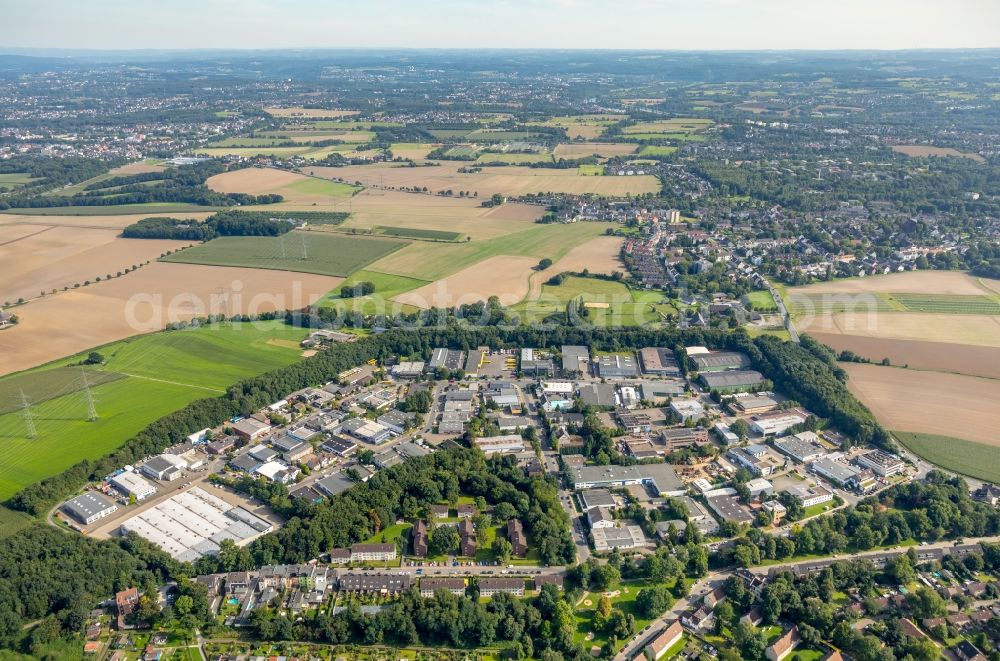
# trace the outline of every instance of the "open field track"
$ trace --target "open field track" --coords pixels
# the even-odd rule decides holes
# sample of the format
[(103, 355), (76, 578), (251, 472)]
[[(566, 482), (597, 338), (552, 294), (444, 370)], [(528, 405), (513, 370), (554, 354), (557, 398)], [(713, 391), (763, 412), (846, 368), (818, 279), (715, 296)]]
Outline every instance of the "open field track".
[(1000, 448), (1000, 436), (996, 433), (1000, 426), (1000, 409), (995, 405), (1000, 399), (1000, 380), (936, 372), (869, 365), (842, 363), (850, 378), (847, 385), (860, 401), (870, 408), (880, 422), (888, 429), (951, 436)]
[(528, 291), (530, 275), (538, 260), (530, 257), (494, 256), (437, 281), (395, 297), (394, 301), (424, 309), (435, 307), (448, 307), (488, 300), (492, 296), (497, 296), (502, 305), (511, 305), (523, 299)]
[(0, 355), (4, 356), (0, 373), (5, 374), (30, 368), (110, 342), (162, 329), (171, 321), (181, 321), (214, 312), (228, 315), (300, 308), (318, 300), (342, 281), (338, 277), (247, 268), (234, 268), (155, 262), (127, 276), (35, 300), (17, 308), (21, 323), (0, 333)]
[(405, 241), (392, 239), (319, 232), (293, 231), (277, 237), (220, 237), (165, 257), (162, 261), (189, 264), (266, 269), (333, 276), (344, 276), (407, 245)]

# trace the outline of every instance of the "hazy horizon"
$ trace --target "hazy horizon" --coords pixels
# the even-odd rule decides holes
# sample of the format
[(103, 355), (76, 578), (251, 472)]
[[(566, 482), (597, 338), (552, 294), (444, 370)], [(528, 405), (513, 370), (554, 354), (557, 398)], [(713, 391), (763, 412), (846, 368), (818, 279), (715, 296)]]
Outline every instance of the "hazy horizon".
[(143, 6), (122, 0), (94, 0), (85, 4), (61, 0), (40, 0), (30, 3), (18, 2), (5, 9), (6, 35), (0, 39), (0, 50), (94, 50), (101, 51), (390, 49), (394, 48), (715, 51), (984, 49), (1000, 47), (1000, 4), (992, 0), (957, 0), (947, 3), (931, 0), (844, 0), (835, 6), (820, 0), (703, 0), (697, 4), (684, 0), (624, 0), (615, 4), (589, 0), (501, 0), (488, 4), (466, 0), (444, 0), (421, 8), (399, 0), (370, 0), (363, 4), (314, 0), (178, 0), (168, 4)]

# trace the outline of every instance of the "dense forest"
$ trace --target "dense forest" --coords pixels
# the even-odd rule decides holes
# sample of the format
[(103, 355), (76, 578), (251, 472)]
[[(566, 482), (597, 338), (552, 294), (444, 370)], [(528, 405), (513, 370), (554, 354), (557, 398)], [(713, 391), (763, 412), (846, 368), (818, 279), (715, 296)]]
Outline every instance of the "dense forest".
[(286, 233), (295, 227), (294, 223), (281, 219), (271, 219), (254, 214), (236, 210), (217, 212), (203, 222), (166, 217), (152, 217), (143, 219), (122, 229), (122, 236), (126, 238), (192, 240), (207, 241), (220, 236), (276, 236)]

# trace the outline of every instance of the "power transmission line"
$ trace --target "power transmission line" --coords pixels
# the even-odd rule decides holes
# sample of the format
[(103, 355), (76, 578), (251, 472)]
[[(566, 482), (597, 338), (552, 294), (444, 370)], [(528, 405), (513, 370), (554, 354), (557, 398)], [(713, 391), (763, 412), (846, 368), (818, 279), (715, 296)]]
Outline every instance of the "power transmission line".
[(90, 387), (86, 371), (82, 366), (81, 371), (84, 386), (83, 390), (88, 412), (88, 420), (92, 422), (98, 420), (98, 415), (96, 409), (96, 402)]
[(34, 439), (37, 437), (37, 433), (35, 425), (34, 418), (29, 401), (23, 390), (24, 389), (19, 389), (22, 410), (21, 415), (25, 422), (28, 439)]

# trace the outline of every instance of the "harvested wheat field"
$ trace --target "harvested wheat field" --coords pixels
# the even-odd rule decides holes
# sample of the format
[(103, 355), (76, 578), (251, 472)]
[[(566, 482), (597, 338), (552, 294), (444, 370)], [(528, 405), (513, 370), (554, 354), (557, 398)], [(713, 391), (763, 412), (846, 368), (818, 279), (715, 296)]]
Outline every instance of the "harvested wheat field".
[(885, 275), (837, 280), (789, 289), (787, 294), (792, 295), (799, 293), (808, 294), (831, 293), (905, 293), (971, 295), (994, 294), (1000, 291), (1000, 281), (976, 278), (964, 272), (952, 271), (919, 270)]
[(652, 175), (636, 176), (582, 176), (574, 169), (556, 169), (532, 168), (523, 166), (485, 167), (478, 173), (459, 173), (458, 169), (468, 164), (453, 164), (419, 167), (399, 167), (394, 164), (309, 168), (308, 173), (363, 186), (376, 186), (392, 189), (426, 188), (431, 192), (451, 190), (455, 192), (466, 191), (484, 200), (494, 194), (517, 196), (533, 193), (558, 192), (572, 194), (587, 194), (619, 196), (657, 192), (659, 188), (659, 180)]
[(553, 276), (563, 272), (581, 272), (586, 269), (595, 274), (609, 274), (615, 271), (624, 271), (624, 266), (619, 258), (624, 239), (620, 237), (602, 236), (590, 240), (574, 248), (547, 269), (533, 274), (531, 278), (531, 285), (528, 298), (534, 300), (540, 295), (542, 285)]
[(448, 307), (488, 300), (492, 296), (497, 296), (502, 305), (511, 305), (523, 299), (528, 292), (529, 276), (539, 260), (529, 257), (497, 256), (492, 257), (440, 280), (395, 297), (396, 302), (425, 309), (432, 307)]
[(118, 237), (118, 230), (68, 227), (15, 226), (18, 232), (29, 230), (30, 234), (0, 244), (0, 261), (4, 266), (0, 273), (0, 302), (34, 298), (53, 289), (60, 289), (116, 275), (125, 269), (155, 259), (162, 254), (193, 244), (189, 241), (127, 239)]
[(955, 157), (966, 158), (981, 163), (986, 163), (986, 160), (980, 155), (975, 153), (963, 152), (950, 148), (944, 148), (921, 145), (898, 145), (892, 147), (893, 151), (912, 157)]
[(876, 338), (1000, 347), (1000, 316), (920, 313), (875, 311), (871, 313), (861, 312), (852, 312), (825, 314), (796, 319), (796, 328), (802, 332), (846, 335)]
[(955, 437), (1000, 447), (1000, 409), (995, 405), (1000, 399), (1000, 381), (969, 376), (860, 364), (843, 364), (850, 376), (849, 388), (874, 414), (885, 427), (894, 430), (928, 433)]
[(335, 229), (340, 230), (358, 229), (367, 231), (379, 226), (455, 232), (462, 235), (461, 240), (470, 237), (474, 240), (491, 238), (531, 227), (544, 211), (542, 207), (519, 204), (507, 204), (491, 208), (482, 207), (480, 201), (469, 198), (459, 198), (388, 191), (364, 190), (353, 198), (350, 205), (351, 213), (349, 220)]
[(199, 212), (172, 212), (168, 214), (154, 214), (150, 213), (114, 215), (40, 215), (18, 214), (0, 214), (0, 227), (3, 227), (4, 239), (0, 239), (0, 244), (6, 239), (8, 228), (14, 226), (25, 226), (39, 228), (59, 226), (88, 229), (121, 229), (151, 215), (168, 215), (172, 217), (183, 219), (203, 220), (212, 214), (209, 210)]
[(556, 147), (553, 154), (556, 159), (575, 159), (584, 158), (595, 154), (601, 157), (611, 157), (628, 155), (636, 152), (638, 145), (625, 143), (572, 143), (568, 144), (561, 144)]
[(1000, 347), (969, 345), (940, 342), (929, 342), (839, 334), (811, 333), (812, 337), (838, 351), (848, 350), (876, 362), (888, 357), (893, 365), (906, 366), (913, 368), (987, 377), (1000, 379)]
[(140, 161), (115, 168), (109, 171), (112, 175), (130, 175), (154, 172), (159, 172), (165, 169), (164, 165), (144, 161)]
[(336, 110), (318, 109), (298, 107), (291, 107), (283, 108), (271, 107), (263, 109), (269, 114), (276, 117), (294, 118), (298, 117), (307, 118), (339, 118), (359, 115), (361, 111), (347, 110)]
[(246, 168), (212, 176), (207, 182), (208, 187), (222, 193), (277, 194), (284, 196), (284, 202), (278, 205), (265, 205), (260, 208), (279, 208), (284, 209), (298, 204), (307, 207), (338, 204), (338, 198), (348, 197), (355, 192), (355, 188), (323, 179), (271, 168)]
[(34, 301), (17, 308), (20, 323), (0, 333), (0, 374), (19, 371), (117, 340), (162, 329), (169, 323), (215, 312), (220, 314), (257, 313), (280, 309), (297, 309), (314, 302), (342, 282), (342, 278), (269, 270), (220, 267), (155, 262), (129, 275)]

